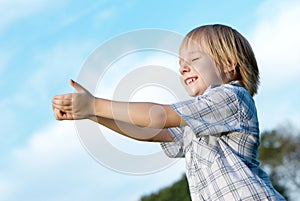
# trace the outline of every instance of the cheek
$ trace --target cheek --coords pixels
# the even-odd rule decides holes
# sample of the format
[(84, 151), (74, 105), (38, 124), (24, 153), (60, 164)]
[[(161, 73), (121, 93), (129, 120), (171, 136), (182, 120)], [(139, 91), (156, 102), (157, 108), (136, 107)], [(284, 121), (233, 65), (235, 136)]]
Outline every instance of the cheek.
[(216, 71), (214, 66), (212, 65), (206, 65), (208, 66), (203, 66), (199, 73), (200, 78), (205, 85), (208, 86), (212, 84), (217, 84), (222, 83), (222, 81), (219, 76), (217, 71)]
[(183, 84), (181, 85), (185, 87), (185, 85), (184, 81), (182, 77), (180, 77), (180, 83)]
[(220, 80), (218, 75), (216, 71), (214, 69), (212, 70), (207, 72), (205, 77), (205, 81), (210, 84), (215, 83), (220, 83)]

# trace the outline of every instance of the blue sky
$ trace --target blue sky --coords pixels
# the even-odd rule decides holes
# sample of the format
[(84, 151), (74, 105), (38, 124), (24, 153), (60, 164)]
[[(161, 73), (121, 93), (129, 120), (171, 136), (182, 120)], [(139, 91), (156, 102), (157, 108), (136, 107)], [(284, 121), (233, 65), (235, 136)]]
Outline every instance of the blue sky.
[[(93, 51), (107, 41), (123, 33), (146, 28), (155, 28), (173, 31), (184, 35), (195, 26), (211, 23), (222, 23), (234, 27), (247, 37), (256, 54), (261, 73), (261, 86), (258, 94), (255, 98), (259, 114), (261, 131), (275, 128), (288, 122), (299, 125), (300, 115), (300, 67), (300, 28), (299, 24), (300, 14), (300, 2), (291, 0), (283, 1), (276, 0), (218, 1), (136, 1), (108, 1), (30, 0), (26, 1), (16, 0), (0, 0), (0, 96), (1, 123), (0, 130), (1, 139), (0, 144), (0, 200), (16, 201), (21, 200), (64, 200), (112, 200), (116, 201), (137, 200), (141, 195), (150, 193), (177, 180), (184, 172), (184, 162), (180, 161), (168, 168), (153, 174), (136, 176), (118, 173), (102, 166), (91, 157), (82, 146), (72, 122), (57, 122), (53, 117), (51, 109), (52, 95), (71, 92), (68, 82), (70, 78), (76, 79), (84, 62)], [(126, 139), (105, 131), (105, 135), (120, 149), (131, 152), (143, 149), (157, 150), (157, 145), (146, 145)], [(139, 56), (135, 61), (144, 62), (145, 58)], [(152, 90), (143, 92), (149, 95)], [(143, 96), (142, 92), (137, 96)], [(110, 90), (109, 85), (106, 90)]]

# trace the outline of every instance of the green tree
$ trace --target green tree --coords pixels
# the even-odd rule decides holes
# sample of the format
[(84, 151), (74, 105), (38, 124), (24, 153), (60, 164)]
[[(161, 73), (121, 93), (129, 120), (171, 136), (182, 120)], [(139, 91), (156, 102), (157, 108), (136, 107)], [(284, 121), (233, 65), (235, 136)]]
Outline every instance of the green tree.
[(181, 179), (169, 187), (167, 187), (161, 190), (157, 193), (153, 193), (153, 194), (147, 196), (143, 196), (140, 201), (191, 201), (190, 195), (189, 192), (187, 180), (185, 175), (183, 175)]
[(272, 131), (264, 132), (261, 136), (261, 143), (259, 151), (259, 160), (261, 161), (261, 165), (268, 173), (273, 184), (277, 191), (281, 193), (287, 200), (293, 199), (289, 196), (294, 192), (299, 192), (300, 188), (300, 135), (298, 131), (292, 127), (283, 127)]

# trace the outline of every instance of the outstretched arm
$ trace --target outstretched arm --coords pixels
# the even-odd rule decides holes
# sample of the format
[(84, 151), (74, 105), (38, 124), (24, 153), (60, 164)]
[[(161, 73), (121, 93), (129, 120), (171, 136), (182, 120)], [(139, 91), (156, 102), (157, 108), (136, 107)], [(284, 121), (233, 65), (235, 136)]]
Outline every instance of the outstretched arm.
[[(173, 138), (172, 137), (167, 129), (158, 129), (138, 126), (124, 122), (119, 121), (111, 119), (109, 119), (97, 116), (92, 116), (87, 119), (89, 119), (106, 127), (120, 134), (133, 139), (141, 141), (156, 142), (172, 142)], [(70, 113), (66, 113), (54, 108), (53, 111), (56, 118), (58, 120), (73, 119), (72, 115)]]
[(125, 122), (139, 126), (153, 128), (164, 128), (180, 126), (182, 124), (182, 120), (180, 116), (168, 105), (163, 105), (154, 103), (146, 102), (123, 102), (113, 101), (99, 98), (95, 98), (95, 115), (98, 116)]
[(118, 133), (130, 138), (141, 141), (156, 142), (171, 142), (173, 141), (173, 137), (172, 137), (167, 129), (158, 129), (145, 127), (141, 127), (130, 124), (125, 122), (117, 121), (114, 120), (95, 116), (90, 118), (91, 120), (96, 122)]
[(71, 85), (76, 89), (78, 93), (60, 95), (54, 96), (52, 103), (53, 109), (58, 110), (60, 115), (59, 120), (70, 119), (84, 119), (96, 116), (106, 119), (110, 119), (131, 124), (142, 127), (155, 128), (165, 128), (186, 125), (184, 121), (169, 105), (165, 105), (153, 103), (145, 102), (122, 102), (109, 100), (100, 98), (96, 98), (89, 93), (86, 89), (77, 83), (71, 80)]

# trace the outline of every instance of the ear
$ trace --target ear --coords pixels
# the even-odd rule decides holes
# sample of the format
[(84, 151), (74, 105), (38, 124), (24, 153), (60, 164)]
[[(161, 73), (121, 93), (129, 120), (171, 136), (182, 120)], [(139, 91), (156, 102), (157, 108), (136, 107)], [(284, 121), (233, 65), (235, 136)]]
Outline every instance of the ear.
[(225, 74), (226, 73), (234, 72), (237, 66), (237, 62), (229, 62), (229, 64), (225, 70)]

